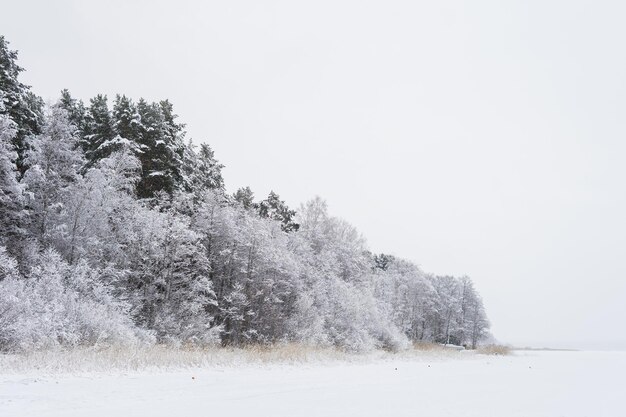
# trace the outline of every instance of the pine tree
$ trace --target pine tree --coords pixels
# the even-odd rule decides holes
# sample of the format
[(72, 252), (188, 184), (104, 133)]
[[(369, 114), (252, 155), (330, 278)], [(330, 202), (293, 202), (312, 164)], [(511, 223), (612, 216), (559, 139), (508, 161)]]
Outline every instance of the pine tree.
[(59, 105), (67, 112), (70, 123), (76, 127), (78, 131), (82, 135), (84, 131), (85, 127), (86, 109), (82, 101), (73, 98), (68, 90), (65, 89), (61, 91), (61, 97), (59, 101)]
[(161, 113), (163, 122), (164, 142), (165, 154), (162, 163), (166, 169), (170, 178), (171, 189), (163, 189), (170, 194), (175, 190), (181, 190), (183, 182), (183, 175), (182, 171), (183, 165), (183, 158), (185, 146), (184, 140), (186, 133), (184, 129), (185, 125), (177, 122), (178, 115), (174, 114), (173, 105), (167, 100), (158, 102), (158, 107)]
[[(7, 240), (21, 234), (22, 204), (22, 196), (21, 189), (17, 181), (18, 173), (16, 162), (17, 158), (17, 153), (14, 148), (13, 140), (17, 134), (17, 128), (14, 122), (6, 115), (0, 114), (0, 245), (7, 245)], [(3, 104), (0, 100), (0, 110)]]
[(374, 255), (373, 259), (374, 263), (374, 267), (380, 269), (384, 271), (388, 268), (390, 263), (394, 262), (394, 257), (391, 255), (389, 255), (382, 253), (378, 255)]
[(213, 189), (223, 189), (224, 185), (224, 181), (222, 176), (221, 171), (224, 166), (218, 162), (214, 155), (214, 152), (209, 145), (204, 143), (200, 145), (200, 149), (198, 153), (198, 165), (197, 169), (198, 173), (200, 186), (204, 188)]
[(121, 138), (136, 143), (139, 141), (141, 130), (141, 118), (134, 103), (124, 95), (117, 95), (113, 108), (114, 132)]
[(138, 155), (142, 166), (142, 176), (137, 186), (137, 193), (139, 197), (146, 198), (154, 197), (158, 192), (165, 192), (171, 195), (174, 191), (182, 188), (183, 182), (183, 161), (185, 150), (183, 125), (177, 124), (175, 120), (177, 116), (173, 114), (171, 104), (167, 101), (149, 104), (145, 100), (141, 99), (136, 106), (141, 118), (141, 133), (139, 141)]
[(213, 150), (206, 144), (201, 144), (199, 151), (197, 153), (193, 145), (190, 141), (185, 147), (183, 161), (183, 187), (185, 191), (198, 194), (203, 191), (210, 190), (223, 190), (224, 186), (224, 182), (221, 171), (223, 167), (215, 158)]
[(83, 132), (82, 144), (87, 160), (88, 165), (92, 166), (100, 160), (109, 156), (114, 152), (120, 150), (122, 146), (116, 146), (114, 139), (116, 137), (111, 113), (108, 107), (107, 99), (106, 95), (98, 95), (91, 99), (89, 107), (86, 114)]
[(17, 65), (17, 51), (10, 50), (4, 36), (0, 36), (0, 94), (2, 101), (2, 107), (0, 107), (0, 114), (6, 114), (15, 122), (17, 131), (13, 139), (13, 144), (17, 154), (16, 162), (20, 173), (24, 172), (23, 160), (27, 149), (25, 141), (26, 137), (40, 132), (43, 118), (43, 102), (41, 98), (30, 92), (30, 87), (21, 83), (18, 78), (23, 69)]
[(239, 203), (246, 209), (255, 207), (254, 198), (254, 194), (249, 186), (239, 188), (233, 195), (233, 198)]
[(259, 214), (261, 217), (273, 219), (282, 223), (282, 229), (286, 232), (298, 231), (300, 225), (295, 222), (296, 211), (291, 209), (280, 199), (279, 195), (272, 191), (271, 191), (267, 199), (263, 200), (259, 205)]

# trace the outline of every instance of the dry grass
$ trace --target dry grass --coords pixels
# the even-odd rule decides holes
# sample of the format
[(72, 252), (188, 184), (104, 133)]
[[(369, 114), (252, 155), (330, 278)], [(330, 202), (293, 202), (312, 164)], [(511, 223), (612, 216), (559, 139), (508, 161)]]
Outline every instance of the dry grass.
[(491, 355), (508, 355), (511, 353), (511, 349), (509, 346), (492, 344), (491, 345), (487, 345), (479, 347), (476, 352), (480, 354)]
[(119, 370), (165, 369), (236, 366), (250, 364), (260, 364), (279, 363), (286, 364), (359, 360), (359, 356), (331, 348), (323, 348), (294, 344), (279, 344), (271, 346), (263, 346), (255, 345), (241, 348), (219, 347), (200, 348), (196, 347), (181, 347), (177, 348), (163, 345), (137, 347), (119, 346), (46, 350), (23, 354), (0, 355), (0, 373), (9, 372), (39, 371), (48, 372), (81, 372)]
[(22, 354), (0, 354), (0, 374), (34, 372), (39, 373), (69, 373), (150, 370), (165, 370), (243, 366), (250, 365), (259, 366), (279, 364), (292, 365), (308, 364), (361, 363), (377, 360), (387, 360), (436, 361), (469, 356), (434, 343), (417, 343), (410, 349), (393, 352), (381, 350), (365, 353), (353, 353), (330, 347), (317, 347), (294, 343), (281, 343), (273, 345), (253, 345), (238, 348), (230, 347), (199, 347), (189, 346), (175, 347), (164, 345), (127, 347), (123, 346), (91, 347), (45, 350)]

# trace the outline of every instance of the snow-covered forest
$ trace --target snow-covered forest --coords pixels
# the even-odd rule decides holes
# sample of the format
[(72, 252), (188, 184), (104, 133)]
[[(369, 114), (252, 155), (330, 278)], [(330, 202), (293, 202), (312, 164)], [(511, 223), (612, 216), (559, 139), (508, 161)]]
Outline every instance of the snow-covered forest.
[(404, 348), (416, 341), (462, 344), (474, 348), (488, 333), (489, 326), (480, 296), (469, 278), (428, 274), (409, 261), (385, 254), (371, 254), (362, 235), (346, 221), (332, 216), (323, 200), (315, 197), (295, 210), (287, 206), (276, 192), (259, 198), (248, 187), (227, 194), (220, 164), (208, 144), (193, 145), (169, 101), (151, 102), (119, 95), (112, 99), (98, 94), (88, 102), (76, 101), (66, 89), (55, 104), (48, 106), (21, 81), (16, 51), (0, 36), (0, 351), (17, 352), (60, 346), (88, 346), (99, 344), (241, 345), (255, 343), (294, 342), (317, 346), (333, 346), (351, 351)]

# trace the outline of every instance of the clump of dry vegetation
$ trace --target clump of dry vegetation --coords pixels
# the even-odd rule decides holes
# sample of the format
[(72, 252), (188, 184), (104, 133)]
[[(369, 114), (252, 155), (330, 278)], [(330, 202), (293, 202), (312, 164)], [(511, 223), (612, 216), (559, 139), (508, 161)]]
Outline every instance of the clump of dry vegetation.
[(414, 342), (413, 343), (413, 349), (419, 351), (442, 351), (446, 349), (447, 348), (443, 345), (437, 343), (431, 342), (420, 341), (416, 341)]
[(476, 351), (478, 354), (493, 355), (507, 355), (511, 353), (511, 348), (505, 345), (489, 344), (491, 345), (480, 346)]

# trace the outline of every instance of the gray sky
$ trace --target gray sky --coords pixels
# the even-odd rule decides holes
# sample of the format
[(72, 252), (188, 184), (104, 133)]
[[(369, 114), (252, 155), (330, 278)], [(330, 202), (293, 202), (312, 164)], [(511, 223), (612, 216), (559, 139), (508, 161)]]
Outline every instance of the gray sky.
[(604, 348), (626, 347), (626, 60), (626, 3), (621, 1), (316, 1), (312, 2), (276, 1), (5, 1), (1, 8), (0, 31), (20, 53), (20, 64), (28, 70), (22, 78), (46, 99), (55, 99), (63, 87), (84, 100), (98, 93), (124, 93), (135, 98), (170, 99), (196, 142), (208, 141), (225, 167), (228, 190), (249, 184), (259, 198), (274, 189), (293, 207), (317, 194), (327, 199), (332, 213), (350, 221), (364, 233), (373, 249), (412, 259), (429, 272), (471, 275), (483, 295), (495, 335), (502, 341), (518, 344)]

